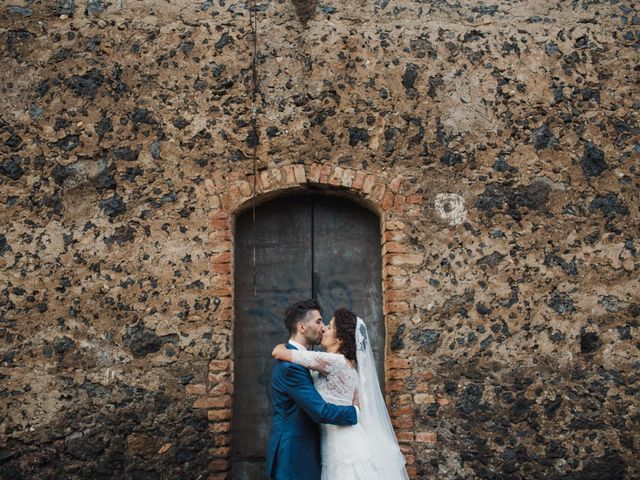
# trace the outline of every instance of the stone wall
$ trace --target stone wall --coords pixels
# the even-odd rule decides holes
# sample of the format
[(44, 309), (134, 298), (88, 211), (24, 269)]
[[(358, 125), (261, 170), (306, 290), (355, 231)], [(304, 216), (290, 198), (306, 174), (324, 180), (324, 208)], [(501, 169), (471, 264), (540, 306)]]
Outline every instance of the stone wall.
[(620, 479), (640, 476), (634, 453), (640, 446), (638, 335), (639, 128), (638, 15), (631, 1), (577, 1), (501, 2), (381, 0), (325, 3), (257, 2), (257, 138), (252, 133), (252, 27), (247, 3), (222, 0), (196, 2), (71, 0), (17, 2), (0, 6), (0, 153), (0, 477), (19, 478), (226, 478), (233, 389), (233, 217), (254, 195), (253, 149), (257, 141), (257, 199), (317, 183), (367, 201), (379, 212), (383, 223), (384, 307), (387, 332), (387, 397), (412, 478), (507, 478)]

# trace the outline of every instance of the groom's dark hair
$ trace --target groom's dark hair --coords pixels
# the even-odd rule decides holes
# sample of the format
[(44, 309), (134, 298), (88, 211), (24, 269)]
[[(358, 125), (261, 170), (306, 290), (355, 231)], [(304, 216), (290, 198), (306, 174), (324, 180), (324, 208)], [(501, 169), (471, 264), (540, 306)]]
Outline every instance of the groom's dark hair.
[(307, 314), (307, 312), (314, 310), (320, 310), (320, 307), (316, 300), (312, 299), (300, 301), (292, 305), (286, 310), (284, 322), (286, 327), (291, 335), (295, 334), (297, 330), (297, 322), (304, 321)]

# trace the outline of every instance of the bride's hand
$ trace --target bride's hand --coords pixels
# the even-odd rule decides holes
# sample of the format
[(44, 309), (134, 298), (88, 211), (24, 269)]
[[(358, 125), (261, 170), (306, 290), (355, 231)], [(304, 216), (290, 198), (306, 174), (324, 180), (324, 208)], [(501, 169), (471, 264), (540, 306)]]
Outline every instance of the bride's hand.
[(272, 354), (272, 356), (278, 360), (282, 360), (287, 351), (285, 344), (279, 344), (273, 349)]

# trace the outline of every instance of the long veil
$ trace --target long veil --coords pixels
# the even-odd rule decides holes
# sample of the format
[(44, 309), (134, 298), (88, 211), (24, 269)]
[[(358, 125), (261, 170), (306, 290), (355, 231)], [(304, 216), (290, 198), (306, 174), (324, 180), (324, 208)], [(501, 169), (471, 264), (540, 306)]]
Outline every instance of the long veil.
[(366, 326), (362, 318), (357, 318), (356, 335), (356, 356), (359, 379), (359, 399), (361, 412), (359, 422), (366, 432), (372, 445), (376, 460), (376, 467), (381, 477), (387, 480), (409, 480), (405, 467), (405, 460), (400, 450), (380, 388), (371, 346)]

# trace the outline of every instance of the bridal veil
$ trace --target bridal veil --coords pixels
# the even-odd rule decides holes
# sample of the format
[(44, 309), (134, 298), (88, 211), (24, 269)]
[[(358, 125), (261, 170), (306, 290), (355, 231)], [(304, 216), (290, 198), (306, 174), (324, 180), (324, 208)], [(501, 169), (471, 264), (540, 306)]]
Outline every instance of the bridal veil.
[(380, 473), (380, 477), (389, 480), (409, 480), (405, 467), (405, 460), (400, 450), (379, 384), (375, 363), (366, 325), (362, 319), (358, 317), (356, 329), (356, 352), (357, 368), (359, 377), (358, 392), (361, 412), (359, 422), (366, 431), (373, 448), (376, 464), (376, 468)]

